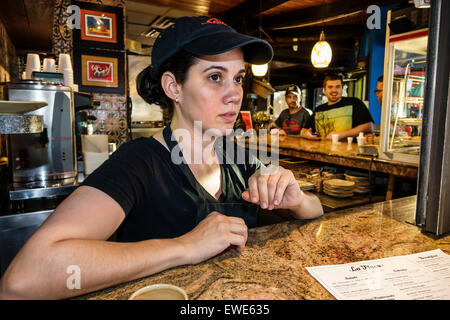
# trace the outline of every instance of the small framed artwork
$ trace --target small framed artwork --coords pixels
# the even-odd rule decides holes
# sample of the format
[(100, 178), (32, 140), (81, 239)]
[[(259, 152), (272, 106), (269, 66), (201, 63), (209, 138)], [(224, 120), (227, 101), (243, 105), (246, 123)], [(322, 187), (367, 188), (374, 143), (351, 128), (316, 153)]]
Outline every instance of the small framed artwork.
[(123, 94), (125, 85), (124, 70), (124, 53), (111, 51), (88, 49), (74, 49), (74, 81), (79, 85), (79, 91), (86, 92), (113, 93)]
[(123, 9), (119, 7), (106, 6), (83, 2), (77, 1), (73, 1), (74, 4), (80, 7), (80, 29), (73, 29), (73, 35), (74, 47), (101, 48), (124, 50), (124, 39), (123, 35), (124, 31), (123, 13)]

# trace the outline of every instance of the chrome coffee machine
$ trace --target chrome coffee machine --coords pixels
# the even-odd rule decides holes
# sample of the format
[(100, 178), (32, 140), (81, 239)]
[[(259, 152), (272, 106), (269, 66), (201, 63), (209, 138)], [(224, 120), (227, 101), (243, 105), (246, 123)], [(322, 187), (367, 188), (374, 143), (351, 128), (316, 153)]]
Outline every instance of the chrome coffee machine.
[(43, 116), (44, 128), (43, 132), (34, 134), (10, 135), (9, 139), (9, 162), (13, 189), (30, 188), (44, 188), (58, 186), (73, 183), (77, 176), (76, 167), (73, 93), (71, 88), (36, 80), (25, 80), (14, 83), (6, 83), (3, 92), (7, 100), (24, 101), (45, 101), (48, 105), (29, 113)]

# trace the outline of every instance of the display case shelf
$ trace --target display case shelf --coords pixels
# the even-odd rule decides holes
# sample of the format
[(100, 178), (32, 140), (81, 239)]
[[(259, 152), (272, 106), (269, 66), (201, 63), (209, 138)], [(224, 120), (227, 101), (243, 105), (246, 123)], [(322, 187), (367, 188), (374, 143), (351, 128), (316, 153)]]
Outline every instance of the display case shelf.
[(424, 95), (426, 68), (427, 41), (428, 37), (426, 29), (407, 33), (393, 37), (389, 37), (389, 28), (387, 28), (385, 60), (386, 61), (383, 86), (383, 95), (379, 153), (381, 158), (418, 163), (420, 153), (422, 126), (422, 117), (424, 105)]

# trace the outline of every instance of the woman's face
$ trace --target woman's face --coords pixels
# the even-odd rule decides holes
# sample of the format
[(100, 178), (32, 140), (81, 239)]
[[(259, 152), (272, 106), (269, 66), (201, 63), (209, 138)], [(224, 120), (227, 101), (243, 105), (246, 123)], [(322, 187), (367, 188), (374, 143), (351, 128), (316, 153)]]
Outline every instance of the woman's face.
[(221, 54), (206, 56), (200, 56), (197, 63), (192, 66), (188, 72), (187, 79), (181, 87), (179, 98), (180, 109), (179, 119), (189, 126), (193, 125), (195, 121), (201, 121), (203, 131), (210, 129), (219, 129), (222, 134), (226, 134), (226, 129), (232, 129), (241, 107), (243, 92), (243, 84), (245, 73), (243, 54), (242, 50), (238, 48)]

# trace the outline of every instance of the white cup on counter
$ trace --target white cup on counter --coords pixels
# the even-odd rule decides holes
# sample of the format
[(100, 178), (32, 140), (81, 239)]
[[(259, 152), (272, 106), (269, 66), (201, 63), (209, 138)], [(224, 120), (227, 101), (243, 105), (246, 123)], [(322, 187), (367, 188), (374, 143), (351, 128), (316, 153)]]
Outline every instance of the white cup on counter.
[(52, 58), (45, 58), (43, 62), (43, 72), (56, 72), (56, 63), (54, 59)]
[(352, 144), (353, 142), (353, 137), (347, 137), (348, 144)]
[(334, 144), (338, 144), (339, 142), (339, 134), (332, 134), (332, 143)]
[(71, 68), (68, 68), (58, 71), (63, 74), (64, 80), (64, 85), (69, 87), (73, 86), (74, 82), (73, 70)]
[(179, 287), (173, 285), (167, 284), (156, 284), (147, 286), (140, 289), (133, 293), (129, 298), (129, 300), (188, 300), (188, 297), (185, 291)]
[(25, 76), (26, 79), (31, 79), (33, 71), (41, 71), (41, 67), (39, 55), (38, 54), (28, 53), (27, 56)]
[(71, 59), (69, 54), (59, 54), (58, 65), (59, 71), (61, 74), (63, 70), (68, 69), (72, 69)]
[(365, 143), (365, 138), (364, 136), (360, 137), (362, 136), (358, 136), (357, 139), (357, 145), (359, 146), (363, 146)]

